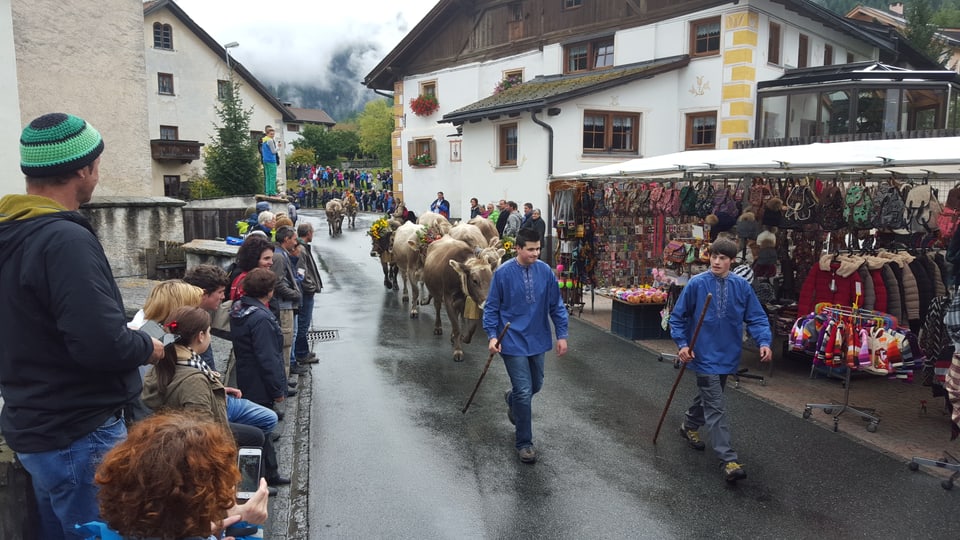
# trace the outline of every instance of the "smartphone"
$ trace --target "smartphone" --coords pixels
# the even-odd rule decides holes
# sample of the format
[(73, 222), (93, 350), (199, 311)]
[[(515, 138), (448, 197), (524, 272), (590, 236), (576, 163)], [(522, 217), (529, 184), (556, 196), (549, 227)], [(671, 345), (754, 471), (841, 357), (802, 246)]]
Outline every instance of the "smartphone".
[(237, 494), (237, 499), (251, 499), (259, 487), (261, 478), (262, 456), (262, 449), (253, 447), (239, 447), (238, 467), (241, 474), (241, 478)]

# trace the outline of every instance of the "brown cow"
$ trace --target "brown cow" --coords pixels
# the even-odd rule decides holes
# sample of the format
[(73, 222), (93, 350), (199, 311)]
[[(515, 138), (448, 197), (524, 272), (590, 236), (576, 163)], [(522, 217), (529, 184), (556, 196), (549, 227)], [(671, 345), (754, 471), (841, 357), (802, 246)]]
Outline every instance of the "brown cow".
[(446, 218), (439, 214), (430, 212), (425, 212), (418, 217), (417, 222), (420, 225), (437, 228), (442, 235), (446, 235), (450, 230), (452, 226), (450, 222)]
[(486, 238), (489, 246), (494, 246), (494, 240), (498, 240), (499, 236), (495, 224), (489, 219), (478, 216), (468, 221), (467, 223), (478, 227)]
[[(423, 279), (433, 299), (436, 313), (434, 335), (442, 335), (441, 311), (441, 302), (445, 307), (451, 326), (451, 342), (453, 346), (453, 359), (460, 362), (463, 358), (462, 342), (469, 343), (479, 321), (474, 320), (468, 327), (466, 335), (461, 334), (460, 320), (463, 315), (468, 295), (476, 305), (482, 307), (486, 299), (493, 273), (490, 263), (486, 260), (475, 255), (475, 250), (462, 241), (448, 237), (432, 242), (428, 249), (423, 271)], [(504, 255), (501, 249), (499, 255)]]
[(327, 202), (325, 209), (328, 225), (329, 232), (330, 236), (338, 236), (342, 234), (342, 224), (344, 216), (344, 210), (342, 202), (340, 199), (334, 198)]
[(379, 257), (384, 276), (384, 286), (395, 291), (399, 289), (397, 277), (399, 270), (393, 260), (392, 247), (393, 235), (395, 231), (400, 225), (399, 221), (393, 219), (389, 220), (390, 229), (380, 232), (380, 238), (375, 238), (371, 235), (372, 248), (370, 253), (371, 257)]
[(348, 227), (352, 229), (355, 228), (355, 221), (359, 207), (357, 200), (353, 193), (348, 191), (343, 203), (344, 211), (347, 218)]

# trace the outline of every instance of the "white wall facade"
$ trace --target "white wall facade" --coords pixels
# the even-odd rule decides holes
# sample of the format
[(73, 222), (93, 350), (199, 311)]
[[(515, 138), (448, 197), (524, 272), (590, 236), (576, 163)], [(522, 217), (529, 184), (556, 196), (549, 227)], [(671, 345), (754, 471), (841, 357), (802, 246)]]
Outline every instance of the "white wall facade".
[[(615, 65), (625, 65), (689, 53), (691, 21), (722, 15), (722, 41), (720, 54), (690, 60), (689, 66), (554, 105), (562, 110), (557, 116), (537, 115), (554, 130), (554, 173), (561, 173), (624, 160), (682, 151), (685, 147), (687, 114), (708, 111), (718, 111), (717, 148), (730, 148), (735, 140), (753, 137), (757, 81), (780, 78), (786, 66), (795, 66), (800, 32), (809, 38), (808, 66), (823, 65), (824, 44), (834, 47), (834, 64), (845, 63), (848, 50), (856, 61), (877, 60), (880, 52), (871, 45), (786, 10), (783, 6), (764, 0), (756, 0), (714, 8), (641, 27), (619, 30), (615, 35)], [(547, 203), (548, 131), (530, 120), (530, 114), (462, 124), (462, 138), (455, 137), (455, 126), (436, 123), (443, 115), (489, 96), (505, 70), (524, 69), (524, 81), (539, 76), (563, 73), (563, 45), (553, 44), (517, 56), (406, 77), (402, 84), (404, 99), (400, 148), (403, 157), (396, 164), (402, 171), (403, 200), (418, 213), (425, 211), (439, 190), (451, 201), (451, 217), (469, 216), (469, 199), (476, 196), (482, 203), (504, 199), (531, 203), (544, 209)], [(582, 150), (583, 113), (587, 110), (634, 112), (641, 114), (638, 154), (629, 156), (585, 154)], [(514, 167), (498, 167), (498, 125), (509, 121), (518, 123), (518, 164)], [(425, 81), (436, 82), (440, 110), (427, 118), (416, 117), (408, 105)], [(432, 137), (438, 144), (435, 167), (411, 167), (408, 163), (408, 141)], [(781, 24), (781, 59), (778, 65), (768, 63), (769, 22)], [(450, 140), (461, 140), (462, 162), (450, 161)]]
[(0, 0), (0, 125), (8, 126), (0, 142), (0, 191), (0, 196), (13, 193), (23, 193), (25, 188), (22, 174), (19, 168), (19, 138), (21, 123), (17, 80), (12, 8), (10, 0)]
[[(180, 140), (193, 140), (209, 145), (215, 136), (215, 125), (221, 124), (215, 108), (218, 103), (218, 80), (231, 80), (231, 76), (241, 81), (241, 97), (244, 109), (253, 109), (250, 125), (250, 131), (262, 131), (267, 124), (276, 127), (277, 140), (282, 142), (285, 129), (281, 112), (270, 101), (231, 71), (225, 59), (215, 52), (168, 10), (163, 9), (145, 16), (141, 29), (141, 46), (146, 50), (146, 88), (148, 97), (149, 139), (160, 139), (160, 126), (177, 126)], [(185, 165), (175, 161), (152, 161), (152, 179), (163, 194), (163, 175), (179, 175), (182, 182), (203, 175), (202, 151), (200, 159)], [(155, 22), (172, 25), (173, 51), (153, 47), (153, 26)], [(174, 81), (174, 95), (163, 95), (158, 92), (158, 73), (172, 73)], [(283, 186), (286, 179), (284, 154), (286, 150), (284, 143), (281, 153), (281, 162), (277, 174), (278, 185)]]
[[(145, 71), (143, 47), (143, 3), (126, 0), (35, 2), (27, 0), (8, 0), (11, 10), (16, 63), (16, 81), (19, 98), (19, 120), (7, 125), (6, 131), (19, 134), (21, 128), (38, 116), (52, 112), (64, 112), (81, 116), (102, 133), (105, 143), (100, 169), (102, 175), (95, 195), (151, 196), (159, 194), (150, 181), (151, 162), (147, 128)], [(11, 97), (4, 92), (0, 102), (5, 119), (11, 115)], [(22, 175), (17, 174), (19, 185), (16, 192), (22, 192)], [(4, 75), (9, 68), (0, 65)], [(0, 51), (7, 46), (0, 42)]]

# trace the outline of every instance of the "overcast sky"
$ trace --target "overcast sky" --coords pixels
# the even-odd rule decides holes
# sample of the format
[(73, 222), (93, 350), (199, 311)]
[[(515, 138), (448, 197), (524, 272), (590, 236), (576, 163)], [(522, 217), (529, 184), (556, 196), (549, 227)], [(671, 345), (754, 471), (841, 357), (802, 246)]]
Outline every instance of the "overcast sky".
[(240, 47), (231, 49), (231, 55), (242, 63), (259, 79), (267, 83), (300, 82), (323, 84), (329, 58), (339, 51), (341, 55), (347, 49), (361, 79), (422, 19), (439, 0), (217, 0), (174, 0), (185, 12), (219, 43), (238, 42)]

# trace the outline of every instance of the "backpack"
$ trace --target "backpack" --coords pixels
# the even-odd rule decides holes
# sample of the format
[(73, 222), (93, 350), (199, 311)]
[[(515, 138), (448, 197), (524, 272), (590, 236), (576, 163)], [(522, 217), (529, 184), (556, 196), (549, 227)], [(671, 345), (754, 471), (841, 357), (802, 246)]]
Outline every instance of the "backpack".
[(712, 182), (708, 181), (701, 181), (698, 185), (697, 189), (698, 193), (696, 212), (696, 217), (704, 218), (713, 212), (714, 196), (715, 189)]
[(781, 223), (784, 228), (802, 228), (803, 225), (815, 222), (817, 218), (817, 210), (819, 205), (819, 201), (815, 193), (811, 188), (807, 179), (799, 179), (789, 191), (785, 199), (786, 209)]
[(844, 217), (844, 195), (835, 180), (821, 190), (819, 213), (821, 218), (820, 221), (822, 228), (827, 231), (835, 231), (843, 228), (846, 224)]
[(718, 223), (712, 227), (712, 230), (720, 232), (729, 230), (734, 227), (739, 216), (739, 209), (729, 186), (725, 185), (714, 192), (713, 201), (712, 212), (718, 219)]
[(889, 183), (884, 183), (877, 186), (876, 192), (873, 201), (873, 216), (872, 223), (874, 228), (891, 230), (896, 229), (902, 229), (906, 227), (905, 213), (906, 207), (899, 191), (896, 186)]
[(680, 214), (686, 216), (696, 216), (698, 195), (697, 190), (691, 182), (690, 184), (681, 188), (679, 196), (680, 202)]
[(748, 194), (748, 200), (756, 216), (758, 221), (761, 221), (765, 203), (772, 197), (772, 191), (762, 178), (754, 178)]
[(941, 239), (948, 242), (957, 229), (957, 224), (960, 219), (960, 182), (948, 192), (946, 204), (942, 209), (940, 214), (937, 219), (937, 227), (939, 230)]
[(943, 208), (938, 198), (938, 191), (932, 186), (928, 184), (921, 184), (911, 188), (905, 198), (905, 217), (910, 233), (921, 233), (933, 231), (938, 228), (937, 223)]
[(847, 189), (844, 199), (844, 205), (843, 216), (848, 226), (852, 229), (868, 229), (872, 227), (873, 201), (868, 189), (864, 184), (852, 184)]

